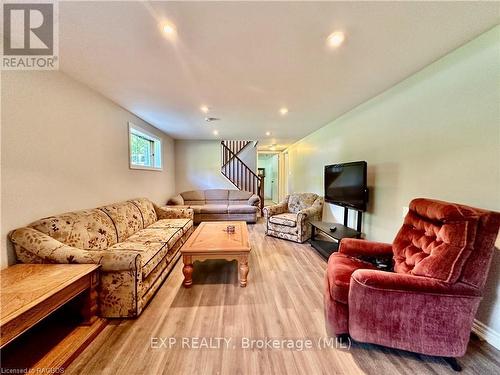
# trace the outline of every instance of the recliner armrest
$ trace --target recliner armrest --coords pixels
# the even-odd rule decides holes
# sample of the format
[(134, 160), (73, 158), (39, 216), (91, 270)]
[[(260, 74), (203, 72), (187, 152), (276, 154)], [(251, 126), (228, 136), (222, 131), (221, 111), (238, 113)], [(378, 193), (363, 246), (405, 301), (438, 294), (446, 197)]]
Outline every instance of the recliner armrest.
[(419, 276), (376, 270), (362, 269), (358, 269), (351, 275), (351, 281), (365, 287), (388, 291), (401, 292), (441, 294), (446, 295), (455, 295), (476, 297), (480, 296), (480, 292), (477, 288), (461, 283), (449, 283), (436, 279)]
[(353, 257), (367, 256), (376, 257), (385, 257), (393, 255), (392, 245), (385, 243), (362, 240), (362, 239), (345, 238), (341, 240), (339, 248), (339, 252)]

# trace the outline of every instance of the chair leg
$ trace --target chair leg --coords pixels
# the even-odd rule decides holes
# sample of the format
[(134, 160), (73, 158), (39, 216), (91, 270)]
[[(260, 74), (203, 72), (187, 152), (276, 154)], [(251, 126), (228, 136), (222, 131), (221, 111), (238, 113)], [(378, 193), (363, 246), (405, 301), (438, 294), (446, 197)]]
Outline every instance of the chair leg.
[(458, 362), (456, 358), (452, 357), (443, 357), (443, 358), (450, 366), (454, 371), (458, 372), (462, 371), (462, 367), (461, 366)]

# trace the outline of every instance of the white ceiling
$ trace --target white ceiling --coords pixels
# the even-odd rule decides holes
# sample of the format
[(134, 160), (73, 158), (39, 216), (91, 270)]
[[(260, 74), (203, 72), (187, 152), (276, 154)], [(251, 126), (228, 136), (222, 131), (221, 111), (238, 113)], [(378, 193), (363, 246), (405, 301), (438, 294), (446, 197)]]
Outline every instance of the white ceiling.
[[(262, 143), (286, 144), (299, 139), (324, 125), (357, 105), (378, 94), (500, 22), (500, 4), (495, 2), (273, 2), (67, 2), (60, 4), (60, 67), (64, 72), (91, 87), (160, 129), (178, 139), (214, 139), (212, 129), (217, 129), (222, 139), (260, 139)], [(333, 30), (343, 30), (346, 35), (346, 42), (336, 50), (329, 49), (324, 41)], [(166, 38), (158, 26), (167, 19), (176, 25), (178, 34), (175, 42)], [(199, 108), (203, 103), (213, 108), (210, 114), (223, 120), (208, 125)], [(290, 109), (288, 116), (281, 116), (278, 111), (283, 105)], [(266, 131), (272, 131), (272, 137), (265, 137)]]

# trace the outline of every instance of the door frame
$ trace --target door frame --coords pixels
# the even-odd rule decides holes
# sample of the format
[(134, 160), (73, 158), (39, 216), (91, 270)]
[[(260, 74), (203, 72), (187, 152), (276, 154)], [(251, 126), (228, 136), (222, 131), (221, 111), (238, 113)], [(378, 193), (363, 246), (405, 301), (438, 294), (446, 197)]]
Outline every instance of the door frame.
[[(257, 168), (259, 167), (258, 164), (258, 158), (259, 154), (270, 154), (277, 155), (278, 157), (278, 164), (277, 162), (278, 168), (277, 174), (278, 186), (278, 203), (282, 201), (284, 197), (283, 193), (282, 176), (284, 163), (283, 152), (281, 151), (269, 151), (263, 150), (259, 151), (258, 149), (257, 154)], [(268, 176), (265, 177), (268, 178)]]

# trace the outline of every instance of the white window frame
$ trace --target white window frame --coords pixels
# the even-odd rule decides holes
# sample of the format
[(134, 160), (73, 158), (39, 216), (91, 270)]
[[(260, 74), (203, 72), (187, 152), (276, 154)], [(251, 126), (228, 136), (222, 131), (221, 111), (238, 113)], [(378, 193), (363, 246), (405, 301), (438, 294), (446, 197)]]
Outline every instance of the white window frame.
[[(157, 136), (153, 134), (141, 127), (132, 123), (133, 122), (128, 122), (128, 138), (129, 160), (129, 168), (132, 169), (144, 170), (159, 171), (163, 171), (163, 144), (161, 139)], [(136, 164), (132, 163), (132, 145), (131, 138), (132, 134), (139, 135), (154, 143), (153, 144), (153, 155), (152, 153), (151, 157), (153, 164), (152, 166), (148, 166)], [(156, 154), (155, 156), (154, 150), (159, 150), (160, 155), (158, 159)]]

